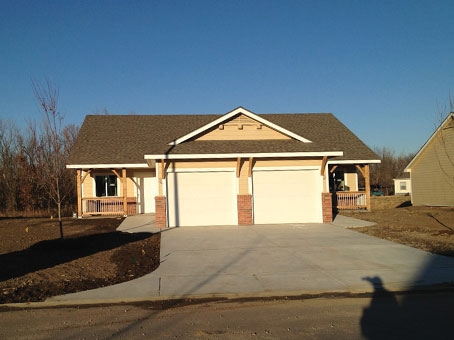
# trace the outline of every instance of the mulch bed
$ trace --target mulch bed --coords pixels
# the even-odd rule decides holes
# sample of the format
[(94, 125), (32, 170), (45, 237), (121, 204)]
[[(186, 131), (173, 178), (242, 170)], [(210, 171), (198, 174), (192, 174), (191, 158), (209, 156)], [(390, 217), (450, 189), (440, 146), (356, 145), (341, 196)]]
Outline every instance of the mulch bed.
[(58, 221), (40, 218), (0, 218), (0, 303), (42, 301), (49, 297), (112, 285), (130, 280), (152, 272), (160, 265), (160, 234), (139, 233), (135, 234), (124, 233), (116, 231), (123, 218), (105, 218), (67, 219), (63, 220), (64, 240), (60, 240)]

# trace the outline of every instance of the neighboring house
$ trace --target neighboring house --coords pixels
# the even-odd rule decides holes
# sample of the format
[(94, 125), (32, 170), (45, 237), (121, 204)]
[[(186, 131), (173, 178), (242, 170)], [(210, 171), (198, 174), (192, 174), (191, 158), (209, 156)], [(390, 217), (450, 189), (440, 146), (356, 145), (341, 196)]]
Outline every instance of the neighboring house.
[(397, 195), (407, 195), (411, 194), (411, 183), (410, 174), (404, 172), (402, 175), (397, 178), (393, 179), (394, 183), (394, 194)]
[(411, 179), (411, 197), (413, 205), (444, 206), (454, 206), (454, 113), (451, 112), (422, 147), (406, 167), (405, 171), (410, 173)]
[(156, 224), (161, 227), (200, 225), (229, 225), (283, 223), (324, 222), (331, 221), (333, 208), (370, 209), (369, 192), (358, 191), (358, 172), (364, 177), (369, 190), (369, 163), (379, 163), (378, 156), (331, 114), (255, 114), (241, 106), (223, 115), (91, 115), (86, 117), (66, 166), (77, 170), (78, 216), (147, 213), (156, 213)]

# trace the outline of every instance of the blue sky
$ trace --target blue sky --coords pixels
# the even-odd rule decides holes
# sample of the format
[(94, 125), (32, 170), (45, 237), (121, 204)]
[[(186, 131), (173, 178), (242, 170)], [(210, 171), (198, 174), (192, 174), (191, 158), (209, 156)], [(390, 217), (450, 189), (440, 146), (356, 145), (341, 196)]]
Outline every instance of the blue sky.
[(398, 153), (416, 152), (431, 134), (439, 120), (439, 106), (446, 106), (454, 89), (454, 27), (452, 23), (454, 1), (422, 1), (416, 0), (384, 1), (289, 1), (235, 1), (170, 0), (154, 1), (42, 1), (0, 0), (0, 119), (5, 120), (10, 118), (20, 125), (28, 119), (40, 120), (41, 114), (32, 93), (31, 80), (49, 79), (59, 87), (59, 111), (65, 115), (65, 124), (82, 124), (85, 115), (100, 112), (105, 108), (112, 114), (226, 113), (240, 105), (257, 113), (332, 112), (370, 147), (390, 147)]

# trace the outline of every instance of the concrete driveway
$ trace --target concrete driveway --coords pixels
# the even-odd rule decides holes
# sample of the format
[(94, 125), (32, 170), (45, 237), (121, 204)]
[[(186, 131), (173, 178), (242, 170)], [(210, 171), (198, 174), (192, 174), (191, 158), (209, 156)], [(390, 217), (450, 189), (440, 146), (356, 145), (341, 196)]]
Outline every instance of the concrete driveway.
[(185, 227), (166, 230), (161, 233), (161, 263), (159, 268), (152, 273), (129, 282), (94, 290), (51, 298), (49, 301), (89, 300), (90, 302), (182, 297), (284, 295), (315, 294), (327, 292), (373, 292), (372, 283), (381, 282), (387, 290), (397, 291), (454, 281), (454, 259), (433, 254), (345, 229), (345, 226), (359, 225), (358, 220), (339, 217), (333, 224), (298, 224), (276, 225), (198, 227)]

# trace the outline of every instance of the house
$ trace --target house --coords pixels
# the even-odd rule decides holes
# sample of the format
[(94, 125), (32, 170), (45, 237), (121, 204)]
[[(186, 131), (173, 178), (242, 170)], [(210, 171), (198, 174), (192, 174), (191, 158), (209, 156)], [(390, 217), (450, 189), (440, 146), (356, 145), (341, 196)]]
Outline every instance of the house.
[(416, 206), (422, 205), (435, 206), (454, 206), (454, 114), (452, 111), (421, 148), (404, 170), (410, 173), (411, 181), (412, 204)]
[(394, 194), (397, 195), (407, 195), (411, 194), (411, 183), (410, 174), (405, 172), (402, 175), (397, 178), (393, 179), (394, 185)]
[[(369, 194), (369, 164), (380, 162), (374, 153), (332, 114), (255, 114), (241, 106), (223, 115), (90, 115), (86, 117), (66, 166), (77, 171), (78, 217), (94, 215), (124, 215), (140, 213), (156, 213), (156, 225), (163, 227), (202, 225), (242, 225), (275, 223), (320, 222), (331, 222), (333, 209), (370, 209)], [(366, 191), (358, 191), (358, 176), (364, 177)]]

